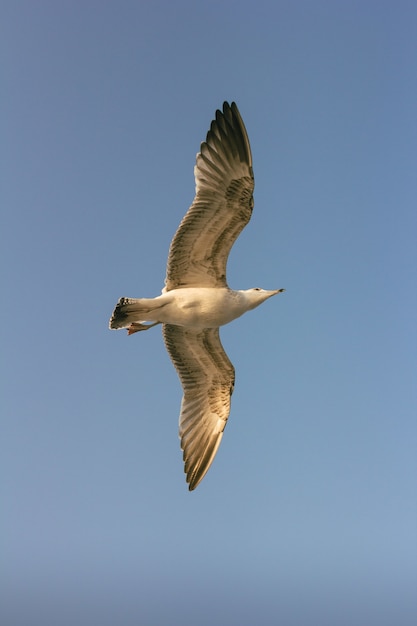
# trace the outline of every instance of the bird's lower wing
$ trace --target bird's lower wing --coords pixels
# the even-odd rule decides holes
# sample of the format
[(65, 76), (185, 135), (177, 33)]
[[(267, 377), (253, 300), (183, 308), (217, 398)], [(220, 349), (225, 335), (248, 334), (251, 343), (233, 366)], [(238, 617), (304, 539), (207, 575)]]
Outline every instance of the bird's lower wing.
[(195, 489), (209, 469), (219, 446), (230, 411), (230, 400), (234, 385), (234, 368), (221, 345), (218, 328), (195, 330), (183, 327), (164, 324), (163, 331), (165, 345), (180, 378), (184, 393), (181, 406), (179, 432), (185, 467), (186, 478), (190, 490)]

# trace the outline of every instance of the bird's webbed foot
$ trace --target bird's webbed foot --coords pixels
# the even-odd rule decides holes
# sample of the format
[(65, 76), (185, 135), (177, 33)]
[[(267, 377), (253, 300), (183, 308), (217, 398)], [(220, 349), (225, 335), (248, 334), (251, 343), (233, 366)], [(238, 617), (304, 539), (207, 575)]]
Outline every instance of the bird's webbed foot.
[(148, 330), (148, 329), (153, 327), (160, 323), (161, 322), (157, 322), (150, 324), (143, 324), (139, 322), (134, 322), (130, 324), (131, 325), (127, 328), (128, 334), (129, 335), (131, 335), (137, 332), (142, 331)]

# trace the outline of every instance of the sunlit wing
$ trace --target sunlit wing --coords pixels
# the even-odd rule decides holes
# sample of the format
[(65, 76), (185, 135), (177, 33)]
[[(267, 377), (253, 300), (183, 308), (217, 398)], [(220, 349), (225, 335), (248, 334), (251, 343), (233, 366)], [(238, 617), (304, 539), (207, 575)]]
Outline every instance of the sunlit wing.
[(201, 151), (197, 156), (195, 170), (196, 194), (192, 204), (182, 221), (171, 243), (168, 259), (165, 283), (165, 291), (183, 287), (226, 287), (226, 266), (231, 247), (242, 230), (249, 221), (252, 213), (254, 182), (250, 145), (246, 130), (236, 104), (229, 105), (225, 101), (222, 112), (218, 110), (207, 135), (206, 141), (201, 144)]
[(166, 347), (180, 378), (184, 393), (181, 406), (179, 432), (185, 467), (186, 478), (190, 490), (195, 489), (210, 467), (221, 441), (230, 410), (230, 401), (234, 385), (235, 371), (221, 344), (218, 328), (195, 330), (173, 325), (163, 325), (163, 334)]

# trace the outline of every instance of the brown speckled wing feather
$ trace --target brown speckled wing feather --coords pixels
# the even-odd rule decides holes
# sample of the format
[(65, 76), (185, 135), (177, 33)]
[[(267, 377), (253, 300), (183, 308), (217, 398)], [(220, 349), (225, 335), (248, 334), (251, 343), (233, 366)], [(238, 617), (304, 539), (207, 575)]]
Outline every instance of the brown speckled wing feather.
[(234, 385), (235, 371), (221, 344), (217, 328), (195, 330), (173, 325), (163, 325), (163, 335), (167, 350), (180, 378), (184, 393), (181, 406), (179, 426), (179, 433), (185, 466), (186, 479), (190, 490), (195, 489), (208, 470), (219, 447), (230, 411), (230, 400)]
[(224, 102), (223, 111), (216, 111), (216, 118), (212, 123), (205, 142), (201, 143), (201, 151), (197, 156), (195, 169), (196, 193), (193, 203), (183, 219), (172, 241), (168, 258), (165, 291), (183, 287), (226, 287), (226, 266), (231, 247), (242, 230), (249, 221), (252, 213), (254, 182), (250, 145), (246, 130), (236, 104)]

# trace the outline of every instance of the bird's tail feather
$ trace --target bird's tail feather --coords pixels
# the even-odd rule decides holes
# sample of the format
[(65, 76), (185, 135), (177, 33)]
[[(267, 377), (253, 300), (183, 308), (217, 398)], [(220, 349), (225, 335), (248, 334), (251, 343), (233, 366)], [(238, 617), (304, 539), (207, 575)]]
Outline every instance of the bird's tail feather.
[[(140, 326), (145, 321), (157, 321), (157, 318), (151, 312), (160, 307), (154, 305), (153, 299), (144, 298), (140, 299), (128, 298), (122, 297), (119, 300), (114, 310), (109, 323), (109, 328), (112, 329), (128, 328), (134, 323)], [(143, 329), (147, 328), (146, 325)]]

